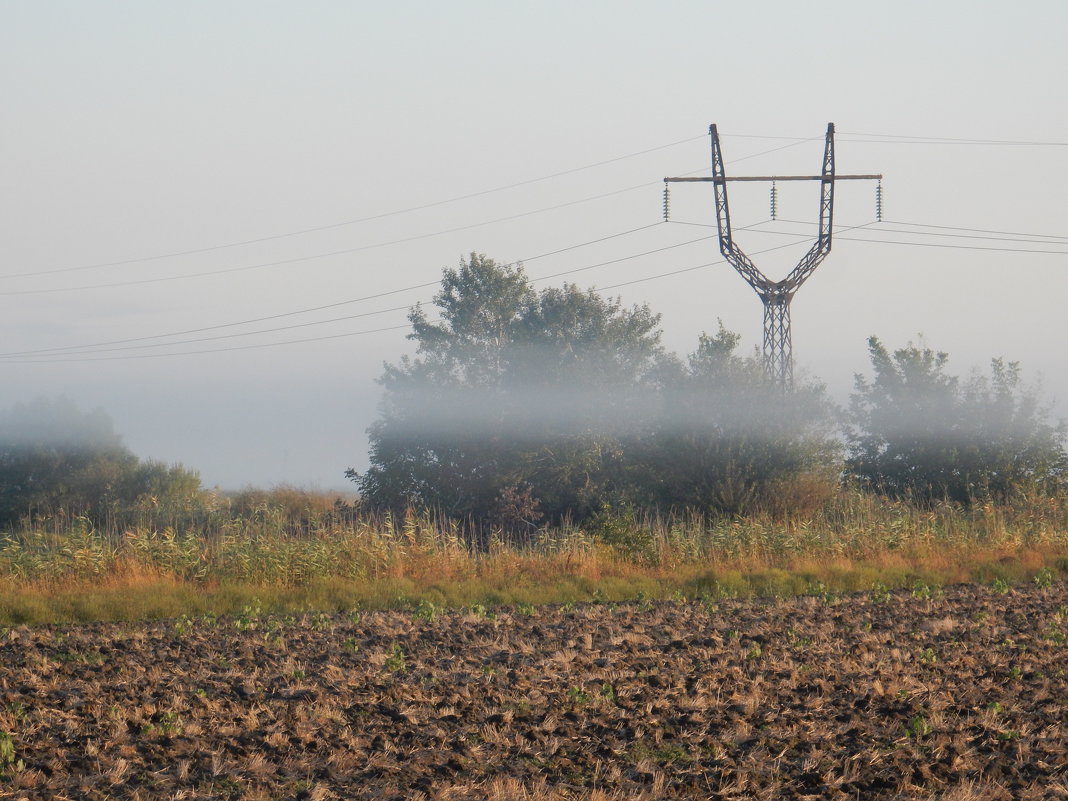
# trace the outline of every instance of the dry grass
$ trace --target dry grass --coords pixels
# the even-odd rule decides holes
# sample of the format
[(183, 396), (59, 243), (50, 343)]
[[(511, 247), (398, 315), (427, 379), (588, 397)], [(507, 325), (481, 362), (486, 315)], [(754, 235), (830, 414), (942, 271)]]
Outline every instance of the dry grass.
[(848, 592), (883, 587), (941, 586), (964, 581), (1011, 584), (1068, 575), (1068, 501), (1035, 497), (1007, 507), (939, 507), (923, 509), (858, 493), (844, 493), (827, 505), (803, 515), (705, 521), (695, 515), (602, 519), (592, 527), (565, 526), (507, 538), (491, 531), (475, 543), (455, 524), (411, 513), (399, 518), (356, 515), (350, 506), (328, 504), (326, 499), (287, 489), (275, 502), (249, 491), (239, 504), (247, 513), (224, 518), (209, 528), (134, 528), (120, 532), (98, 531), (82, 519), (52, 527), (28, 527), (0, 540), (0, 622), (90, 621), (238, 612), (254, 600), (277, 612), (308, 609), (397, 608), (428, 602), (441, 606), (566, 602), (636, 598), (781, 596)]

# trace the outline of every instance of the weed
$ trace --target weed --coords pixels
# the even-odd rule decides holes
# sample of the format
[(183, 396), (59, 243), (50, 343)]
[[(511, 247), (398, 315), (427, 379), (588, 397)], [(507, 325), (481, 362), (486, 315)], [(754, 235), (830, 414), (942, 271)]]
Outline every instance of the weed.
[(666, 746), (656, 750), (653, 754), (657, 761), (667, 764), (671, 764), (688, 759), (689, 755), (687, 751), (681, 746), (676, 745), (674, 746)]
[(870, 595), (870, 599), (873, 604), (883, 604), (888, 602), (891, 596), (888, 589), (885, 584), (880, 581), (873, 584)]
[(792, 630), (788, 633), (790, 638), (790, 645), (795, 649), (801, 651), (808, 649), (812, 645), (814, 641), (812, 637), (802, 636), (798, 635)]
[(170, 735), (180, 732), (182, 723), (179, 714), (172, 712), (165, 712), (160, 717), (158, 728), (160, 732), (166, 735)]
[(1033, 579), (1035, 585), (1040, 588), (1048, 588), (1052, 586), (1053, 578), (1053, 572), (1048, 568), (1043, 568), (1037, 572)]
[(87, 665), (95, 665), (103, 663), (103, 655), (97, 651), (87, 651), (74, 650), (67, 652), (60, 652), (55, 657), (60, 661), (66, 663), (75, 663)]
[(919, 740), (930, 735), (933, 731), (932, 727), (926, 719), (921, 715), (917, 714), (910, 718), (908, 722), (905, 726), (905, 732), (906, 736), (912, 739)]
[(403, 649), (398, 643), (393, 643), (390, 655), (383, 663), (383, 668), (389, 672), (401, 672), (405, 670), (405, 655)]
[(993, 590), (999, 594), (1006, 594), (1010, 591), (1011, 587), (1001, 576), (995, 578), (991, 585)]
[(839, 595), (830, 590), (823, 581), (818, 580), (809, 583), (808, 590), (809, 593), (817, 596), (824, 605), (831, 605), (839, 599)]
[(234, 627), (240, 631), (250, 631), (256, 629), (262, 617), (262, 608), (259, 600), (255, 598), (243, 608), (241, 613), (234, 619)]
[(571, 687), (567, 692), (570, 703), (577, 705), (583, 705), (588, 703), (590, 699), (589, 695), (578, 687)]
[(439, 611), (437, 606), (431, 601), (426, 599), (421, 599), (413, 614), (413, 617), (431, 622), (435, 619)]
[(936, 664), (938, 660), (933, 648), (929, 647), (923, 650), (919, 655), (918, 660), (921, 664), (928, 665)]
[(5, 776), (9, 770), (16, 772), (23, 770), (24, 764), (21, 759), (16, 760), (13, 738), (6, 732), (0, 732), (0, 777)]
[(19, 701), (15, 701), (7, 704), (5, 708), (18, 722), (24, 722), (28, 716), (24, 704)]
[(710, 615), (716, 614), (719, 610), (719, 607), (714, 597), (707, 593), (702, 593), (699, 599), (699, 601), (705, 612)]
[(533, 604), (522, 602), (515, 603), (515, 612), (520, 615), (526, 617), (531, 617), (535, 615), (536, 610)]

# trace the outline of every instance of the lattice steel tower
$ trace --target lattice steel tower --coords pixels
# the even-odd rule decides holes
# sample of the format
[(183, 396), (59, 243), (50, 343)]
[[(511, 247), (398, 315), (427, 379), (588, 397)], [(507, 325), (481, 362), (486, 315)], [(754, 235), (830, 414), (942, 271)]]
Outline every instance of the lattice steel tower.
[[(785, 389), (792, 384), (793, 371), (790, 304), (797, 291), (831, 250), (835, 182), (839, 180), (880, 180), (882, 175), (835, 175), (834, 124), (828, 123), (821, 174), (800, 176), (726, 176), (716, 124), (710, 126), (712, 154), (712, 177), (665, 178), (665, 220), (667, 216), (667, 184), (674, 182), (712, 182), (714, 186), (719, 248), (724, 257), (756, 292), (764, 307), (763, 348), (765, 372), (774, 383)], [(726, 183), (730, 181), (755, 181), (768, 182), (813, 180), (821, 182), (819, 229), (817, 240), (793, 270), (782, 281), (772, 281), (764, 275), (734, 241), (732, 235)], [(772, 202), (774, 210), (775, 198), (773, 193)]]

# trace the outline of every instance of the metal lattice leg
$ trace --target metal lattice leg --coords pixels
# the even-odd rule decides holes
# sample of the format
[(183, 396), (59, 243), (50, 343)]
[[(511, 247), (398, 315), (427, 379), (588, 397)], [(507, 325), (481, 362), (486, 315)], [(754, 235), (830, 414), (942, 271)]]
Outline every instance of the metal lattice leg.
[(764, 339), (763, 346), (765, 370), (767, 376), (772, 383), (786, 389), (792, 386), (793, 377), (792, 346), (790, 311), (791, 295), (761, 295), (764, 307)]

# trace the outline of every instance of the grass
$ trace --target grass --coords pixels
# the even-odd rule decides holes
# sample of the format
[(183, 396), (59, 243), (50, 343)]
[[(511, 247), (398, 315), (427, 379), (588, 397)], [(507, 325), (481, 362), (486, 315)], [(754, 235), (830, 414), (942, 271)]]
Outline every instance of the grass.
[(482, 548), (473, 546), (455, 525), (426, 514), (398, 518), (351, 515), (345, 519), (304, 506), (294, 527), (292, 498), (276, 507), (260, 497), (250, 513), (221, 519), (213, 527), (158, 528), (143, 524), (122, 532), (97, 530), (86, 520), (30, 526), (0, 537), (0, 624), (142, 619), (238, 613), (255, 603), (274, 613), (362, 608), (523, 607), (533, 604), (647, 599), (817, 595), (827, 598), (857, 591), (875, 597), (897, 587), (916, 592), (959, 582), (980, 582), (1003, 588), (1033, 580), (1038, 586), (1068, 577), (1068, 500), (1035, 497), (1007, 506), (922, 508), (846, 491), (826, 507), (804, 515), (706, 521), (694, 515), (648, 517), (613, 526), (611, 544), (579, 526), (565, 526), (507, 540), (492, 533)]

